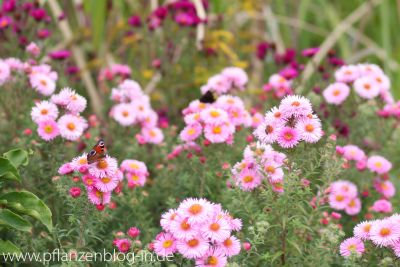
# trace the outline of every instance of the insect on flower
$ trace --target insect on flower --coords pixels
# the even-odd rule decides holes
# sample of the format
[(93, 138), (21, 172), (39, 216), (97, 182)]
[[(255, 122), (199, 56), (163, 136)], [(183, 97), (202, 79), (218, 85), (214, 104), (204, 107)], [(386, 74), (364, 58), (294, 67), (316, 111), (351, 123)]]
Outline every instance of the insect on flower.
[(88, 164), (91, 164), (99, 161), (106, 157), (106, 150), (104, 142), (101, 138), (87, 155), (87, 160)]

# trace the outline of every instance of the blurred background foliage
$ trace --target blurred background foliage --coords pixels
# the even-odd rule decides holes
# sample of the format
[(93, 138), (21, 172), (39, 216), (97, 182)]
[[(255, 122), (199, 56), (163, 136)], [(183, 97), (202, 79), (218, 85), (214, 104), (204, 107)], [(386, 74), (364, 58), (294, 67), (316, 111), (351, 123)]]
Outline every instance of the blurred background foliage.
[[(350, 16), (361, 6), (366, 6), (368, 10), (363, 16), (352, 24), (346, 25), (345, 32), (331, 45), (347, 63), (372, 62), (381, 65), (391, 78), (396, 98), (400, 97), (399, 83), (400, 79), (398, 75), (400, 53), (398, 44), (400, 36), (396, 33), (400, 20), (400, 1), (390, 0), (365, 1), (361, 0), (343, 1), (311, 0), (291, 1), (231, 0), (210, 0), (207, 12), (207, 22), (202, 50), (198, 51), (194, 45), (196, 37), (195, 29), (191, 28), (183, 29), (177, 25), (166, 25), (154, 31), (150, 30), (144, 25), (139, 28), (132, 28), (128, 23), (129, 16), (140, 15), (143, 25), (151, 11), (168, 1), (153, 0), (149, 1), (135, 1), (77, 0), (75, 1), (58, 1), (74, 34), (72, 40), (60, 40), (59, 46), (70, 46), (76, 44), (85, 51), (87, 66), (90, 70), (95, 71), (114, 62), (129, 64), (133, 71), (133, 78), (137, 80), (144, 86), (157, 74), (152, 65), (153, 59), (160, 59), (162, 63), (169, 62), (163, 66), (161, 82), (157, 84), (157, 89), (164, 89), (173, 92), (172, 96), (183, 91), (195, 91), (213, 73), (228, 65), (234, 65), (246, 68), (253, 80), (250, 89), (258, 89), (268, 77), (258, 65), (254, 56), (257, 43), (261, 41), (275, 42), (279, 49), (292, 48), (301, 49), (319, 46), (333, 34), (335, 28), (339, 27), (346, 17)], [(213, 50), (213, 56), (203, 59), (209, 47)], [(157, 99), (161, 97), (156, 90), (152, 96)], [(182, 74), (193, 76), (182, 80)], [(164, 101), (170, 100), (168, 93)], [(174, 57), (172, 63), (167, 57)]]

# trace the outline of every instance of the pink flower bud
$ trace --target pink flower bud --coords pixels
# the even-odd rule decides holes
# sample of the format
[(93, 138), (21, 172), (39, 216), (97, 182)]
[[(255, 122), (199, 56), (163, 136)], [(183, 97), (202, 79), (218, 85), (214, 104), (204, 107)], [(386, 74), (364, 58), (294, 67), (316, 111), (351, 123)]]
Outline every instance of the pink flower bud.
[(244, 242), (243, 245), (243, 249), (247, 251), (249, 251), (251, 248), (251, 244), (248, 242)]
[(74, 198), (75, 198), (79, 197), (81, 193), (81, 189), (78, 187), (71, 187), (69, 191), (69, 194)]
[(140, 235), (140, 231), (139, 229), (135, 227), (131, 227), (131, 229), (130, 227), (127, 233), (130, 237), (135, 238)]

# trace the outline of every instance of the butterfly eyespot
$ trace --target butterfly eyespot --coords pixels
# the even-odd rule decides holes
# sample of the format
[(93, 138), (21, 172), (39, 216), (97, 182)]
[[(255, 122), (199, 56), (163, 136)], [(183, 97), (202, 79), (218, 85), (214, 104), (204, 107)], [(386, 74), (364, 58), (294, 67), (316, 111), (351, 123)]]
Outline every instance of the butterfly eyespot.
[(96, 151), (95, 150), (91, 150), (89, 154), (91, 156), (95, 155), (96, 153)]
[(99, 144), (100, 147), (104, 147), (105, 145), (103, 141), (100, 141)]

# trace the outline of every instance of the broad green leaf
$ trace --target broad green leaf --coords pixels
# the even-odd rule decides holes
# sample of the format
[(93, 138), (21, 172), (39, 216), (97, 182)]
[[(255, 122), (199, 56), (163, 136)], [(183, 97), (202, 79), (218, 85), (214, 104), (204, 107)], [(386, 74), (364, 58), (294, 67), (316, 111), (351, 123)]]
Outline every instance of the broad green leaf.
[(16, 229), (16, 230), (25, 231), (30, 231), (32, 227), (32, 226), (29, 221), (26, 220), (20, 216), (13, 212), (7, 209), (1, 209), (0, 212), (0, 225)]
[(20, 249), (14, 244), (8, 240), (4, 240), (0, 239), (0, 253), (21, 253)]
[(3, 154), (3, 157), (9, 159), (12, 164), (13, 164), (15, 168), (17, 168), (21, 165), (25, 166), (28, 165), (29, 159), (28, 161), (28, 157), (29, 153), (26, 151), (22, 149), (13, 149)]
[(26, 214), (35, 218), (40, 221), (46, 226), (49, 231), (52, 231), (52, 215), (51, 211), (44, 202), (37, 197), (37, 196), (30, 192), (26, 191), (21, 191), (19, 192), (10, 192), (5, 194), (0, 197), (0, 199), (5, 200), (9, 203), (6, 204), (7, 207), (20, 213)]
[(10, 160), (6, 158), (0, 157), (0, 179), (4, 179), (11, 180), (20, 181), (20, 176), (18, 171), (15, 167), (11, 162)]

